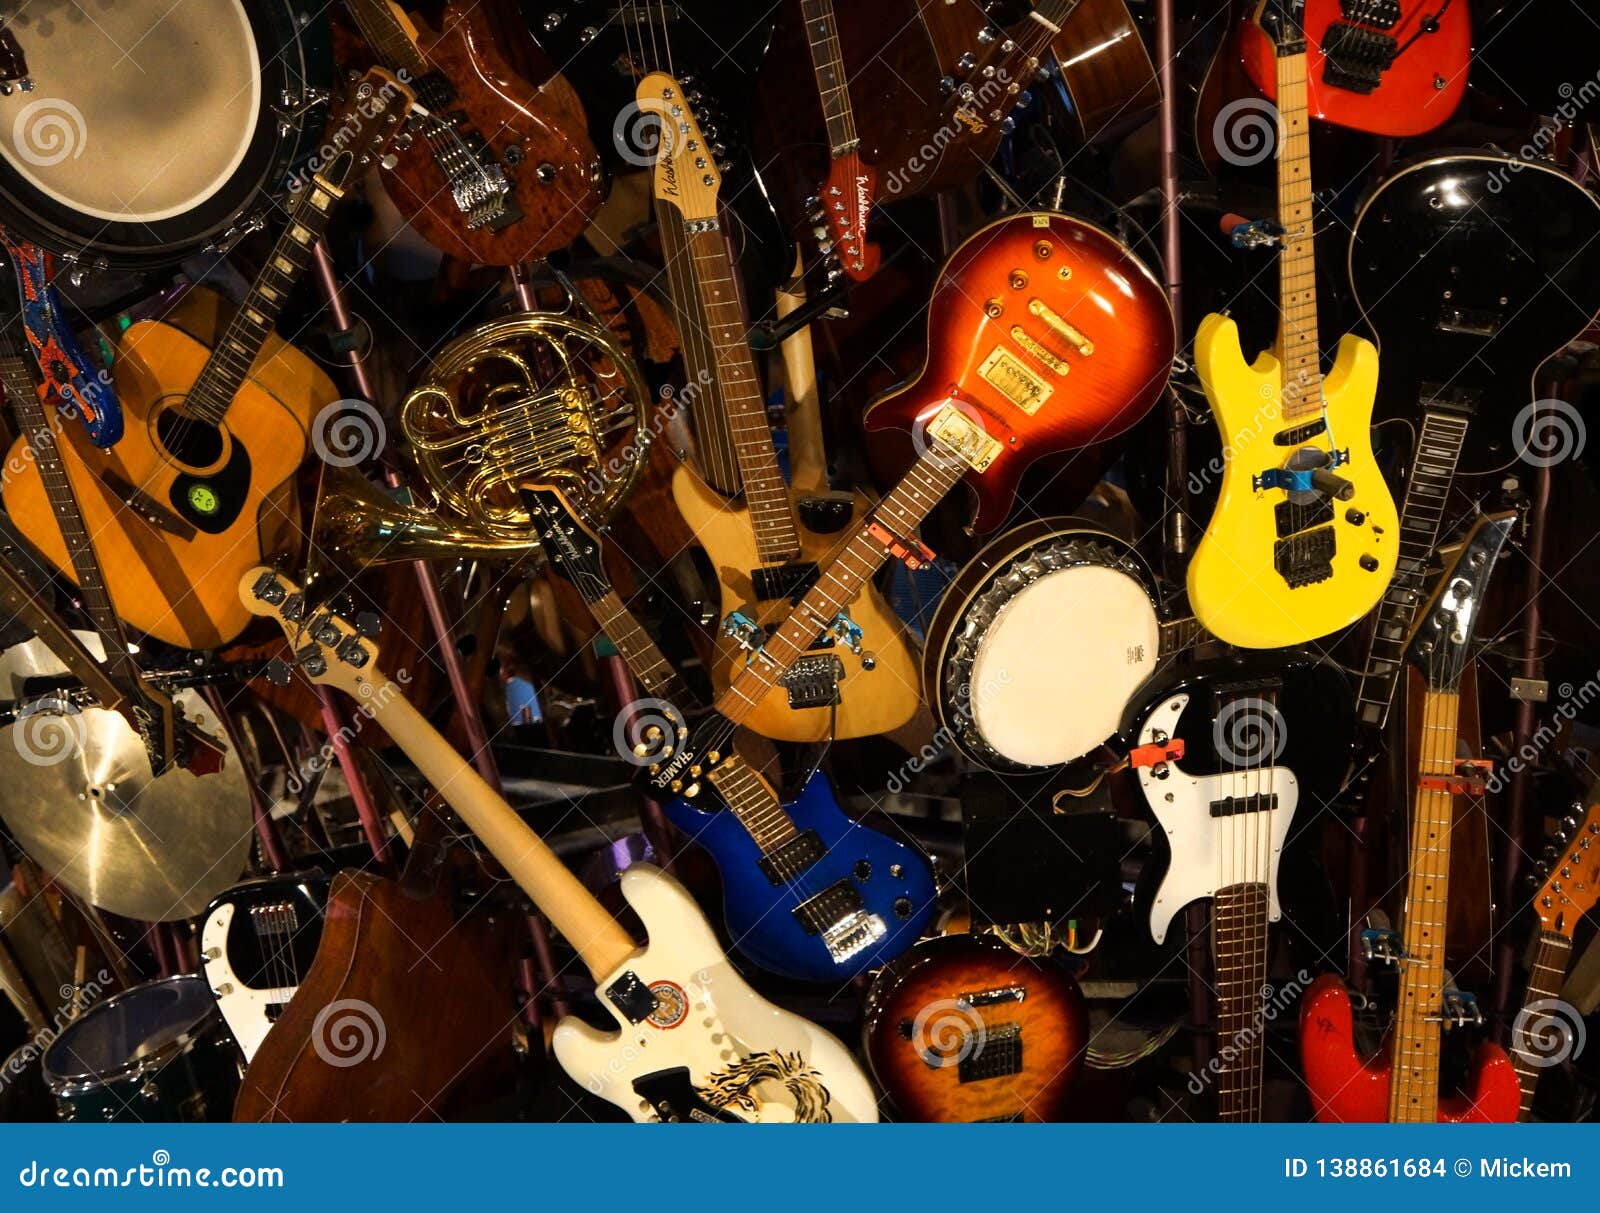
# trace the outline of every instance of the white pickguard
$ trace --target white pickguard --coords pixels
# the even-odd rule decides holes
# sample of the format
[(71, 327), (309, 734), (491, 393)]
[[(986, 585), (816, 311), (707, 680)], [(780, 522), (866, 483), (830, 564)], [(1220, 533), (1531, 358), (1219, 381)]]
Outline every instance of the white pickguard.
[[(1206, 776), (1188, 776), (1177, 763), (1165, 763), (1165, 779), (1151, 765), (1138, 768), (1138, 776), (1149, 805), (1168, 838), (1172, 859), (1156, 893), (1150, 916), (1150, 931), (1157, 944), (1163, 942), (1174, 915), (1191, 902), (1212, 896), (1218, 888), (1248, 879), (1266, 882), (1271, 922), (1280, 919), (1277, 873), (1285, 840), (1298, 798), (1298, 783), (1292, 771), (1282, 766), (1265, 767), (1242, 776), (1229, 773)], [(1158, 731), (1170, 738), (1189, 700), (1188, 693), (1177, 693), (1162, 702), (1145, 720), (1139, 736), (1140, 746), (1154, 744)], [(1240, 794), (1271, 793), (1277, 796), (1276, 808), (1213, 818), (1210, 807), (1214, 802)]]
[(229, 967), (227, 956), (227, 942), (236, 910), (233, 904), (223, 903), (207, 918), (202, 928), (201, 943), (203, 972), (225, 1021), (247, 1062), (252, 1058), (274, 1023), (269, 1014), (270, 1006), (287, 1004), (297, 987), (251, 989)]
[[(598, 985), (602, 1000), (617, 1017), (621, 1031), (601, 1032), (574, 1018), (564, 1019), (554, 1031), (553, 1046), (557, 1059), (573, 1079), (641, 1121), (657, 1119), (655, 1110), (634, 1091), (634, 1079), (677, 1067), (687, 1067), (692, 1085), (702, 1090), (713, 1076), (748, 1054), (761, 1051), (800, 1055), (817, 1073), (829, 1096), (827, 1109), (835, 1122), (877, 1121), (877, 1100), (865, 1075), (845, 1047), (833, 1035), (763, 999), (748, 986), (728, 962), (707, 922), (686, 890), (671, 877), (649, 865), (632, 865), (621, 877), (621, 891), (642, 920), (650, 942)], [(650, 988), (668, 982), (683, 994), (683, 1018), (670, 1026), (658, 1026), (651, 1018), (634, 1025), (612, 1005), (604, 993), (629, 971)], [(759, 1120), (792, 1119), (790, 1107), (776, 1099), (761, 1104)]]

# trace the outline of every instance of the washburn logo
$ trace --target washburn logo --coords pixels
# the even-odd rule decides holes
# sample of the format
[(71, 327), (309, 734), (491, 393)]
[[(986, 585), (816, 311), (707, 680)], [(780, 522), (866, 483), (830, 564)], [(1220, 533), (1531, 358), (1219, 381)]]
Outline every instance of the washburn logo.
[(869, 176), (859, 174), (856, 178), (856, 220), (862, 231), (863, 237), (867, 218), (872, 202)]
[(663, 192), (669, 197), (675, 198), (679, 197), (679, 192), (676, 173), (676, 162), (672, 156), (668, 155), (663, 157), (660, 166)]

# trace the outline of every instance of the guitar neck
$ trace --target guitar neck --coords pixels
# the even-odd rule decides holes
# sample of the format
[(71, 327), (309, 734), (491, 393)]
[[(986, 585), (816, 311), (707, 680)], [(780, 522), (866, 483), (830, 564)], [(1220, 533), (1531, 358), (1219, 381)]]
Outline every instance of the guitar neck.
[(848, 604), (854, 600), (889, 556), (883, 541), (869, 529), (874, 523), (899, 539), (910, 539), (934, 507), (958, 482), (969, 465), (945, 451), (940, 444), (932, 442), (902, 480), (860, 525), (844, 546), (827, 562), (814, 584), (775, 633), (769, 637), (719, 699), (716, 710), (735, 725), (743, 723), (772, 688)]
[(632, 938), (503, 798), (493, 790), (408, 701), (396, 685), (374, 670), (373, 681), (381, 687), (364, 701), (380, 724), (427, 780), (575, 950), (597, 981), (616, 971), (636, 949)]
[(832, 0), (801, 0), (802, 11), (832, 156), (836, 158), (855, 149), (859, 144)]
[(1400, 516), (1398, 563), (1395, 574), (1376, 611), (1373, 630), (1357, 688), (1357, 723), (1373, 737), (1382, 732), (1402, 673), (1405, 644), (1419, 603), (1425, 596), (1429, 559), (1437, 544), (1453, 479), (1468, 427), (1468, 419), (1460, 415), (1428, 411), (1424, 417), (1403, 500)]
[(779, 465), (735, 286), (735, 270), (719, 228), (713, 223), (687, 224), (685, 238), (690, 275), (701, 309), (716, 370), (715, 377), (738, 466), (759, 556), (763, 565), (785, 564), (799, 557), (801, 549), (790, 495)]
[(1216, 1075), (1219, 1119), (1229, 1122), (1258, 1122), (1261, 1117), (1261, 1093), (1264, 1056), (1262, 991), (1266, 979), (1269, 903), (1268, 885), (1251, 881), (1218, 889), (1213, 898), (1212, 942), (1216, 975), (1218, 1068)]
[(1277, 165), (1278, 221), (1281, 226), (1279, 355), (1282, 366), (1282, 412), (1285, 419), (1295, 420), (1319, 416), (1322, 408), (1313, 225), (1314, 213), (1309, 144), (1307, 57), (1303, 39), (1294, 47), (1280, 49), (1276, 64), (1279, 143)]
[(365, 40), (387, 67), (397, 71), (403, 70), (414, 80), (419, 80), (430, 72), (431, 68), (414, 40), (414, 33), (389, 0), (348, 0), (348, 8)]
[(1572, 946), (1570, 937), (1554, 931), (1541, 931), (1523, 1002), (1524, 1014), (1519, 1016), (1513, 1029), (1509, 1053), (1522, 1090), (1518, 1121), (1526, 1121), (1531, 1110), (1540, 1076), (1549, 1065), (1549, 1055), (1531, 1048), (1523, 1035), (1529, 1021), (1528, 1008), (1558, 999), (1568, 968)]
[(637, 680), (650, 695), (675, 704), (684, 704), (687, 694), (675, 670), (660, 651), (655, 642), (615, 591), (608, 586), (604, 592), (586, 601), (593, 616)]
[[(1450, 791), (1421, 785), (1415, 795), (1398, 1004), (1394, 1030), (1389, 1114), (1390, 1123), (1436, 1123), (1437, 1117), (1446, 930), (1454, 801)], [(1424, 702), (1419, 779), (1424, 784), (1431, 777), (1448, 779), (1456, 772), (1460, 692), (1428, 690)]]
[(324, 234), (337, 201), (344, 192), (317, 175), (303, 187), (287, 223), (246, 298), (212, 352), (185, 401), (184, 411), (216, 425), (222, 420), (271, 332), (284, 302), (313, 257), (316, 244)]

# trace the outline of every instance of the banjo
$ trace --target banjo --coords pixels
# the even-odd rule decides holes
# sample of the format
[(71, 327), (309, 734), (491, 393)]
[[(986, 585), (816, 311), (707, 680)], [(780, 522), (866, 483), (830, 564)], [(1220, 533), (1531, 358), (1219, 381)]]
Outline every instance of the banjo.
[(987, 768), (1011, 774), (1043, 769), (1078, 760), (1117, 733), (1128, 702), (1168, 655), (1194, 642), (1200, 631), (1193, 619), (1163, 622), (1154, 573), (1129, 544), (1108, 533), (1067, 517), (1032, 521), (999, 535), (963, 569), (944, 595), (927, 634), (923, 657), (923, 689), (943, 731), (968, 758)]

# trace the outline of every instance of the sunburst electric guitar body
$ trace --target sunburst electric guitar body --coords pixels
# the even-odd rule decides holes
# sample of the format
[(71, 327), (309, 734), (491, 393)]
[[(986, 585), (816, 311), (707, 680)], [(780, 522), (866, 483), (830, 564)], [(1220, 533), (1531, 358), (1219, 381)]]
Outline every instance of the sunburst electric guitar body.
[(1217, 505), (1188, 570), (1188, 589), (1195, 616), (1216, 638), (1240, 647), (1267, 649), (1299, 644), (1328, 634), (1363, 617), (1387, 589), (1398, 560), (1398, 511), (1372, 455), (1370, 429), (1378, 372), (1377, 348), (1359, 337), (1345, 335), (1327, 377), (1321, 374), (1316, 302), (1312, 194), (1308, 132), (1306, 42), (1300, 23), (1303, 7), (1292, 0), (1271, 0), (1261, 16), (1278, 46), (1278, 220), (1246, 225), (1240, 243), (1279, 243), (1281, 332), (1275, 349), (1246, 364), (1234, 321), (1214, 313), (1201, 322), (1195, 341), (1196, 367), (1219, 428), (1225, 463)]

